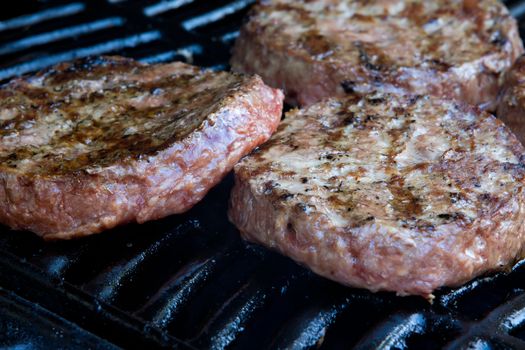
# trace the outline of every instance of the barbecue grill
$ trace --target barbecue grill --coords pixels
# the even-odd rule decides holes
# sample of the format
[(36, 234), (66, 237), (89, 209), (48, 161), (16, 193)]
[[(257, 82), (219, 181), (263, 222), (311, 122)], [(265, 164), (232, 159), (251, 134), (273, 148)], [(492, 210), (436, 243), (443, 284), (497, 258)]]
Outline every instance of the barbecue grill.
[[(525, 349), (525, 264), (517, 264), (510, 273), (479, 278), (460, 288), (439, 290), (432, 305), (418, 297), (401, 298), (389, 293), (377, 293), (347, 288), (317, 276), (286, 258), (262, 248), (243, 242), (226, 217), (227, 201), (232, 184), (231, 174), (189, 212), (141, 225), (132, 224), (77, 241), (46, 243), (32, 234), (0, 228), (0, 346), (21, 349), (31, 348), (106, 349), (129, 348), (184, 348), (209, 349), (279, 348), (436, 349)], [(179, 60), (214, 69), (227, 69), (230, 50), (245, 15), (254, 0), (160, 0), (152, 1), (98, 0), (69, 2), (50, 0), (17, 0), (15, 6), (3, 7), (0, 16), (0, 81), (63, 61), (90, 55), (119, 54), (152, 63)], [(525, 24), (525, 1), (506, 1), (512, 13)]]

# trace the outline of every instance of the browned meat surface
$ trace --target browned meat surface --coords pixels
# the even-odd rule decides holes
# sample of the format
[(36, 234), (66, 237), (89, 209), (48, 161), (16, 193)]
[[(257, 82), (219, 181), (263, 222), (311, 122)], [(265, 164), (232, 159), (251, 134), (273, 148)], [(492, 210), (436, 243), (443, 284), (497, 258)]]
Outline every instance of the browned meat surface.
[(308, 105), (329, 96), (342, 96), (347, 92), (367, 92), (376, 90), (445, 96), (468, 102), (485, 108), (494, 109), (502, 75), (524, 50), (518, 32), (516, 22), (502, 3), (497, 0), (373, 0), (369, 1), (347, 0), (316, 0), (306, 1), (284, 0), (259, 1), (254, 8), (236, 43), (231, 65), (236, 71), (259, 74), (269, 85), (285, 89), (288, 102)]
[(500, 101), (498, 106), (497, 115), (515, 134), (522, 143), (525, 144), (525, 56), (521, 56), (515, 63), (506, 75), (504, 85), (500, 97)]
[(65, 239), (92, 234), (128, 222), (143, 222), (186, 211), (203, 197), (233, 166), (241, 157), (269, 138), (280, 122), (283, 94), (264, 85), (260, 78), (227, 73), (206, 71), (181, 63), (145, 65), (129, 59), (114, 57), (99, 57), (61, 64), (32, 76), (15, 79), (0, 88), (0, 221), (16, 229), (31, 230), (47, 239)]
[(377, 290), (395, 291), (400, 295), (414, 294), (431, 298), (431, 293), (438, 287), (459, 285), (487, 271), (504, 269), (522, 255), (525, 238), (525, 195), (524, 191), (525, 149), (503, 123), (487, 113), (460, 103), (428, 97), (410, 97), (378, 93), (360, 97), (351, 96), (315, 104), (306, 109), (290, 111), (272, 138), (257, 151), (235, 166), (236, 181), (231, 197), (229, 216), (245, 239), (266, 245), (306, 265), (317, 273), (346, 285)]

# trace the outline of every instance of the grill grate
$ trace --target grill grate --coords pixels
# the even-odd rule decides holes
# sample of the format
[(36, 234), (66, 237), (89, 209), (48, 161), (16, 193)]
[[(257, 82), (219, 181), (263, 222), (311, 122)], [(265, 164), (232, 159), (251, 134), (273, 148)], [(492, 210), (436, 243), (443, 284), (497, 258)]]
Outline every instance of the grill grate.
[[(416, 297), (398, 298), (388, 293), (373, 294), (366, 291), (345, 288), (315, 275), (286, 258), (241, 241), (235, 229), (226, 219), (226, 203), (233, 179), (229, 176), (188, 213), (141, 225), (128, 225), (103, 234), (72, 242), (44, 243), (29, 233), (12, 233), (1, 227), (0, 251), (0, 342), (2, 346), (44, 347), (95, 348), (254, 348), (343, 348), (354, 347), (358, 349), (525, 348), (525, 264), (518, 264), (510, 273), (476, 280), (459, 289), (439, 291), (433, 306)], [(179, 60), (216, 69), (227, 69), (230, 49), (245, 14), (253, 0), (164, 0), (159, 2), (107, 0), (69, 2), (18, 0), (19, 7), (4, 9), (0, 15), (0, 81), (62, 61), (95, 54), (120, 54), (148, 62)], [(507, 1), (515, 17), (525, 17), (525, 2)], [(520, 30), (525, 34), (525, 18), (521, 21)]]

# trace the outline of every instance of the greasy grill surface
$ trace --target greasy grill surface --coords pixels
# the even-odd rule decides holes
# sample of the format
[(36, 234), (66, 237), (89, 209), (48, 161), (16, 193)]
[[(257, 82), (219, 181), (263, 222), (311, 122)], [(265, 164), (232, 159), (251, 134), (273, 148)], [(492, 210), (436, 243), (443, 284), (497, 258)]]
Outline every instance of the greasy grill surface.
[[(316, 276), (287, 259), (264, 249), (243, 243), (235, 229), (226, 219), (226, 204), (232, 180), (229, 176), (190, 212), (142, 225), (128, 225), (100, 235), (72, 242), (44, 243), (32, 234), (0, 230), (0, 346), (91, 348), (179, 347), (184, 348), (306, 348), (320, 346), (327, 349), (344, 347), (394, 349), (443, 348), (525, 348), (525, 264), (518, 265), (510, 274), (478, 279), (459, 289), (439, 291), (432, 306), (420, 298), (398, 298), (390, 294), (377, 294), (345, 288)], [(181, 60), (213, 68), (227, 68), (230, 48), (251, 0), (217, 1), (194, 0), (138, 1), (41, 1), (17, 0), (18, 9), (6, 8), (0, 13), (0, 80), (76, 57), (98, 54), (121, 54), (150, 62)], [(511, 1), (507, 3), (516, 17), (525, 17), (525, 2)]]

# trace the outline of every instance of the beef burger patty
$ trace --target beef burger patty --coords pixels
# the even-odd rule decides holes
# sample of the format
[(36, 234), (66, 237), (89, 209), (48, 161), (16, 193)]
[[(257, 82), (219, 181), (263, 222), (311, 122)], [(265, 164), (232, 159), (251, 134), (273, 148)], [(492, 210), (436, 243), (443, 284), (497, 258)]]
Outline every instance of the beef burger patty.
[(229, 216), (245, 239), (268, 246), (306, 265), (319, 274), (349, 286), (431, 297), (434, 290), (442, 286), (457, 286), (487, 271), (503, 269), (522, 255), (525, 239), (525, 196), (524, 191), (525, 149), (503, 123), (487, 113), (473, 107), (451, 101), (427, 97), (414, 97), (377, 93), (361, 97), (351, 96), (315, 104), (306, 109), (290, 111), (269, 142), (235, 166), (235, 184), (231, 197)]
[(525, 56), (521, 56), (507, 73), (505, 78), (505, 82), (501, 92), (500, 99), (497, 111), (497, 115), (515, 134), (522, 143), (525, 144)]
[(348, 92), (368, 92), (375, 90), (446, 96), (493, 109), (503, 73), (524, 50), (515, 21), (499, 0), (399, 0), (391, 1), (377, 0), (367, 1), (347, 0), (343, 1), (327, 0), (297, 1), (293, 0), (270, 0), (259, 2), (252, 11), (236, 43), (231, 65), (236, 71), (259, 74), (271, 86), (284, 88), (289, 102), (307, 106), (328, 96), (341, 96)]
[(183, 63), (147, 65), (121, 57), (97, 57), (61, 64), (32, 76), (15, 79), (0, 88), (0, 221), (16, 229), (30, 230), (48, 239), (65, 239), (96, 233), (123, 223), (136, 221), (140, 223), (187, 210), (202, 198), (233, 166), (241, 157), (269, 138), (280, 121), (283, 93), (265, 86), (260, 78), (222, 72), (205, 71)]

